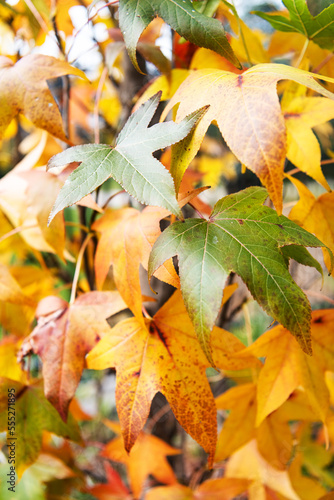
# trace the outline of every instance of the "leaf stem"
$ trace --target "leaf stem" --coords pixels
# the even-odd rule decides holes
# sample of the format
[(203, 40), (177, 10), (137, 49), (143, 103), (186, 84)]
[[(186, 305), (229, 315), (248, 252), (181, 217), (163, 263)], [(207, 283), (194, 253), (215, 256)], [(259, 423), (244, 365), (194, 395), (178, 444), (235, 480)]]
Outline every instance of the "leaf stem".
[(190, 202), (187, 203), (195, 210), (195, 211), (201, 219), (207, 220), (195, 206)]
[(82, 261), (85, 250), (89, 242), (89, 241), (94, 234), (95, 233), (88, 233), (81, 246), (78, 256), (74, 275), (71, 292), (70, 300), (70, 304), (73, 304), (75, 300), (76, 294), (77, 285), (79, 277)]
[(232, 0), (232, 2), (234, 9), (234, 15), (235, 15), (239, 30), (241, 39), (245, 52), (248, 64), (251, 66), (253, 66), (253, 64), (251, 60), (247, 45), (243, 32), (239, 16), (237, 12), (237, 10), (234, 3), (234, 0)]
[(148, 319), (152, 319), (152, 318), (146, 309), (144, 305), (142, 305), (142, 310), (144, 317)]
[(308, 38), (306, 39), (300, 54), (298, 59), (295, 65), (296, 68), (299, 68), (305, 55), (307, 49), (309, 44), (309, 40)]
[(249, 346), (252, 344), (253, 340), (252, 332), (251, 321), (249, 310), (247, 303), (245, 303), (242, 305), (242, 309), (244, 314), (245, 324), (247, 339), (247, 345)]
[(22, 225), (17, 227), (5, 234), (0, 238), (0, 244), (8, 238), (25, 230), (36, 228), (38, 227), (38, 224), (31, 224), (33, 225), (26, 226)]
[(99, 144), (100, 142), (99, 118), (99, 104), (101, 97), (102, 92), (105, 81), (108, 74), (108, 70), (107, 67), (104, 67), (101, 76), (99, 80), (98, 86), (95, 97), (94, 110), (94, 140), (95, 144)]
[(47, 35), (49, 34), (49, 30), (47, 25), (43, 18), (36, 8), (32, 1), (30, 0), (24, 0), (24, 1), (31, 12), (37, 21), (41, 28)]

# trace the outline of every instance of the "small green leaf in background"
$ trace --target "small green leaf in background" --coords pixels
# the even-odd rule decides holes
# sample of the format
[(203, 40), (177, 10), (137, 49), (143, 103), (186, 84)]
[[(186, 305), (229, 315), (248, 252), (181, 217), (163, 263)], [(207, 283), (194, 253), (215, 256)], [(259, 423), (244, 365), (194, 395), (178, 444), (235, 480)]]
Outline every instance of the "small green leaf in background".
[(285, 17), (281, 15), (271, 14), (255, 11), (253, 13), (266, 20), (271, 24), (274, 29), (287, 32), (299, 32), (309, 39), (318, 44), (322, 48), (330, 50), (334, 50), (334, 4), (330, 5), (313, 18), (310, 12), (306, 0), (283, 0), (284, 5), (288, 9), (290, 17)]
[[(265, 311), (295, 335), (302, 349), (308, 354), (312, 353), (310, 330), (311, 310), (307, 297), (293, 280), (288, 270), (289, 257), (295, 258), (299, 262), (319, 269), (311, 255), (305, 250), (297, 250), (305, 246), (314, 247), (326, 247), (321, 241), (284, 216), (278, 216), (276, 212), (263, 204), (268, 194), (264, 188), (250, 187), (238, 193), (224, 197), (216, 203), (209, 220), (197, 219), (189, 219), (183, 222), (176, 222), (167, 228), (157, 240), (152, 249), (149, 262), (149, 277), (169, 258), (178, 255), (181, 290), (188, 313), (193, 323), (202, 348), (211, 362), (210, 335), (220, 308), (224, 284), (229, 273), (233, 271), (243, 279), (255, 299)], [(291, 247), (291, 251), (283, 251), (282, 247)]]
[(160, 162), (151, 155), (154, 151), (164, 148), (181, 140), (188, 134), (205, 112), (205, 108), (191, 114), (178, 124), (172, 121), (157, 124), (147, 128), (159, 103), (161, 93), (157, 93), (139, 108), (128, 120), (118, 137), (115, 148), (101, 144), (93, 144), (72, 147), (52, 157), (48, 164), (48, 168), (58, 167), (73, 162), (82, 162), (67, 179), (60, 192), (49, 218), (49, 223), (57, 213), (66, 207), (72, 205), (94, 190), (110, 177), (114, 178), (127, 192), (143, 204), (163, 207), (183, 219), (177, 200), (173, 180), (170, 174)]
[[(67, 423), (63, 421), (57, 411), (45, 397), (43, 389), (43, 384), (39, 382), (29, 385), (25, 385), (18, 382), (5, 378), (1, 378), (0, 405), (0, 431), (4, 431), (8, 429), (7, 415), (8, 397), (8, 388), (15, 388), (15, 394), (16, 398), (15, 405), (15, 435), (17, 442), (15, 460), (16, 471), (19, 478), (21, 477), (25, 469), (36, 460), (40, 452), (42, 445), (42, 439), (43, 429), (76, 442), (81, 442), (80, 431), (77, 423), (70, 414)], [(10, 440), (12, 436), (7, 431), (7, 438)]]
[(153, 0), (149, 2), (146, 0), (120, 0), (119, 5), (119, 23), (130, 58), (137, 70), (141, 71), (138, 65), (136, 57), (136, 47), (140, 36), (144, 30), (156, 15), (162, 18), (176, 32), (187, 40), (201, 47), (211, 49), (227, 59), (238, 68), (242, 68), (228, 41), (224, 29), (220, 22), (197, 11), (190, 0)]

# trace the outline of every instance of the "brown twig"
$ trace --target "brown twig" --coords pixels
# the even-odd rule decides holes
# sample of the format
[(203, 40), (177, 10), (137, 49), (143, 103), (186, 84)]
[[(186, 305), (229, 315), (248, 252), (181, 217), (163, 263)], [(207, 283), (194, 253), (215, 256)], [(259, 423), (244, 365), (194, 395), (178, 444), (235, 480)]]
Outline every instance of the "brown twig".
[(171, 409), (168, 403), (166, 404), (160, 408), (160, 410), (156, 412), (152, 418), (150, 419), (146, 425), (146, 430), (148, 433), (152, 433), (154, 427), (164, 415), (168, 413)]
[(321, 165), (324, 165), (334, 163), (334, 158), (329, 158), (331, 159), (323, 160), (321, 161)]
[(191, 203), (189, 200), (188, 205), (190, 205), (201, 219), (207, 220), (204, 216), (192, 203), (192, 201)]
[(124, 188), (123, 190), (121, 190), (115, 193), (110, 196), (109, 197), (106, 201), (102, 207), (104, 209), (105, 209), (110, 201), (115, 197), (120, 194), (125, 192)]
[(331, 53), (327, 55), (316, 67), (312, 69), (312, 73), (318, 73), (330, 60), (334, 57), (334, 53)]

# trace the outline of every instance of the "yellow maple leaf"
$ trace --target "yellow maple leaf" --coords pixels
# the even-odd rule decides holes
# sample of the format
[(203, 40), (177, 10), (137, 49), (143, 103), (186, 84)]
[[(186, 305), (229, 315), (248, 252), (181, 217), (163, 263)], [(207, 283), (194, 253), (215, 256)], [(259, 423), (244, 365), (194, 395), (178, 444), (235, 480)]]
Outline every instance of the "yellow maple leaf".
[(316, 126), (324, 123), (334, 118), (334, 102), (321, 97), (308, 97), (298, 96), (286, 105), (282, 104), (282, 108), (284, 115), (287, 132), (287, 158), (298, 168), (312, 177), (320, 183), (325, 189), (331, 190), (322, 172), (320, 164), (321, 160), (321, 152), (319, 142), (311, 129)]

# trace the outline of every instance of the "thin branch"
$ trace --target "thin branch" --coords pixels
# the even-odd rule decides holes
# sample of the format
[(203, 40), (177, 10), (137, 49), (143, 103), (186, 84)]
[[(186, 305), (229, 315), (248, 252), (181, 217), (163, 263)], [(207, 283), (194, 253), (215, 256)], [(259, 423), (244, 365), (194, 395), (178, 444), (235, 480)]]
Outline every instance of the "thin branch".
[(65, 221), (65, 226), (76, 227), (82, 230), (83, 231), (87, 232), (87, 233), (91, 231), (86, 227), (86, 226), (76, 222), (70, 221)]
[(334, 57), (334, 53), (330, 53), (314, 68), (312, 70), (313, 73), (317, 73)]
[(63, 55), (65, 58), (66, 56), (65, 51), (63, 45), (59, 32), (57, 23), (56, 18), (56, 14), (54, 14), (52, 18), (52, 23), (55, 34), (55, 35), (59, 49)]
[(289, 171), (285, 173), (288, 175), (293, 175), (301, 172), (299, 168), (295, 168)]
[(310, 290), (304, 290), (306, 289), (302, 290), (308, 295), (309, 295), (327, 302), (331, 304), (334, 304), (334, 300), (327, 296), (318, 292)]
[(334, 158), (330, 158), (332, 159), (323, 160), (321, 161), (321, 165), (331, 164), (334, 163)]
[(124, 188), (123, 190), (121, 190), (115, 193), (110, 196), (109, 197), (106, 201), (102, 207), (102, 209), (105, 209), (110, 201), (115, 197), (120, 194), (125, 192)]
[(115, 0), (109, 2), (97, 9), (93, 15), (88, 17), (87, 21), (77, 30), (73, 36), (73, 39), (71, 44), (67, 52), (67, 60), (75, 42), (76, 38), (81, 31), (92, 21), (103, 8), (110, 6), (110, 5), (115, 6), (118, 4), (118, 0), (116, 2)]
[(154, 415), (149, 421), (146, 426), (146, 429), (145, 429), (148, 433), (152, 433), (153, 429), (160, 419), (171, 410), (170, 406), (167, 402), (159, 411), (157, 411)]

